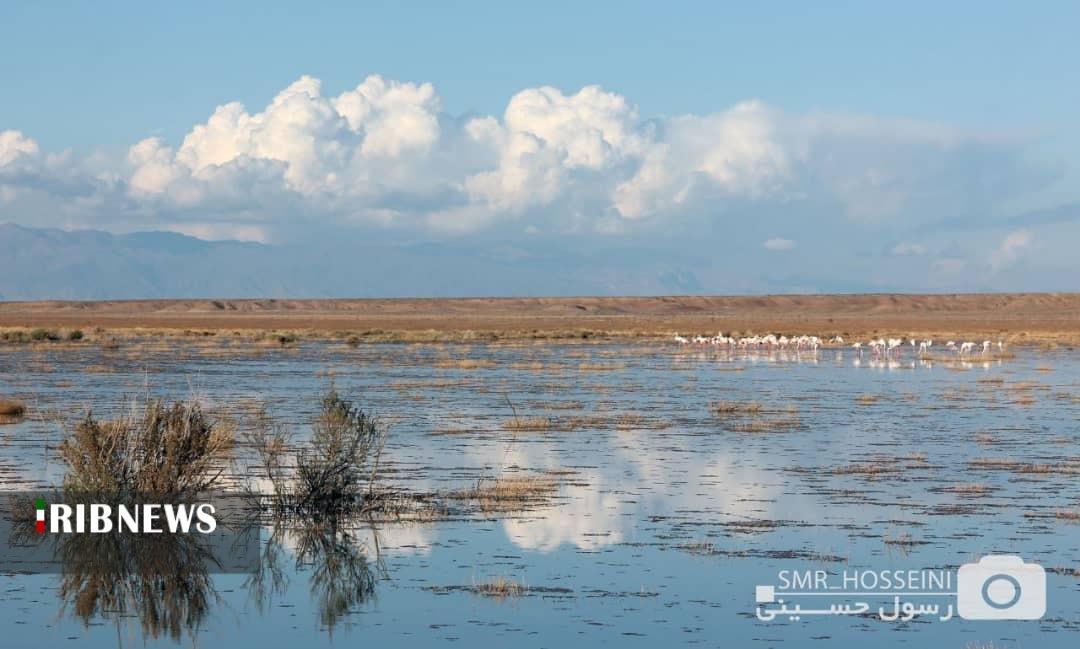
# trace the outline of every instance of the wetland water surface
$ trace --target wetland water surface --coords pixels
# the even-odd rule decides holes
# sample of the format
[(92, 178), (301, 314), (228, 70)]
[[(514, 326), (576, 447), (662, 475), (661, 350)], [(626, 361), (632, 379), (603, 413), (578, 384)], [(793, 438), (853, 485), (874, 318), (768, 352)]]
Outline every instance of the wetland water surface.
[[(827, 646), (871, 642), (878, 646), (1075, 646), (1080, 606), (1080, 354), (1019, 349), (1013, 358), (983, 362), (897, 360), (884, 363), (833, 348), (807, 354), (754, 354), (627, 344), (369, 345), (310, 343), (279, 349), (211, 339), (195, 342), (134, 341), (112, 350), (66, 344), (0, 347), (0, 393), (27, 403), (26, 419), (0, 427), (0, 486), (13, 492), (60, 482), (59, 423), (91, 408), (100, 417), (118, 414), (139, 394), (201, 398), (208, 407), (242, 416), (262, 405), (303, 434), (329, 384), (390, 424), (384, 480), (410, 493), (447, 494), (505, 480), (534, 479), (555, 486), (521, 506), (454, 506), (429, 520), (359, 523), (327, 546), (302, 529), (263, 535), (274, 570), (252, 575), (212, 575), (204, 593), (142, 594), (168, 611), (124, 610), (106, 597), (73, 596), (59, 575), (0, 575), (0, 646), (193, 646), (282, 647), (378, 644), (420, 646), (456, 641), (468, 646), (656, 646), (678, 643), (712, 646)], [(873, 599), (866, 615), (758, 618), (754, 587), (777, 583), (781, 570), (822, 570), (837, 580), (847, 571), (950, 570), (988, 554), (1017, 554), (1046, 568), (1047, 611), (1042, 620), (988, 622), (926, 615), (886, 622), (876, 612), (892, 598)], [(236, 451), (240, 477), (247, 458), (242, 444)]]

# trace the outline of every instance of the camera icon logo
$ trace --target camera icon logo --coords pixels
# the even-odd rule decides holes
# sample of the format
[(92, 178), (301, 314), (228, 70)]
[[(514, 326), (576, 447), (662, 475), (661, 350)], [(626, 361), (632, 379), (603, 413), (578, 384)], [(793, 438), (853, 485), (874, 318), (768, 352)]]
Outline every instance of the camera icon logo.
[(1046, 612), (1046, 573), (1042, 567), (1033, 563), (1024, 563), (1021, 557), (1012, 555), (986, 555), (976, 563), (963, 564), (959, 569), (957, 576), (957, 612), (962, 618), (977, 620), (1039, 620)]

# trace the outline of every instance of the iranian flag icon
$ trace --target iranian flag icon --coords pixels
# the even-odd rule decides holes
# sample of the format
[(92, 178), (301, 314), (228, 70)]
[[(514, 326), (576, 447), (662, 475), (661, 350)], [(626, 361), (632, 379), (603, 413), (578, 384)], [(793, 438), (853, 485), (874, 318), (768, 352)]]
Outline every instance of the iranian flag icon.
[(43, 498), (39, 498), (35, 501), (36, 515), (36, 529), (39, 534), (44, 534), (46, 531), (46, 512), (45, 514), (46, 504)]

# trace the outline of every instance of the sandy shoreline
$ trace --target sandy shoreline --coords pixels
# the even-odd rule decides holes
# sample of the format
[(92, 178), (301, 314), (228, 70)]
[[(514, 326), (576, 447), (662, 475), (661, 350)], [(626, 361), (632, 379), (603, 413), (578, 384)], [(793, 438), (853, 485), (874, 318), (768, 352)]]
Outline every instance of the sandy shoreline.
[(1016, 342), (1080, 344), (1080, 293), (1025, 294), (857, 295), (798, 296), (794, 295), (741, 296), (412, 299), (278, 300), (160, 300), (77, 302), (56, 301), (0, 303), (0, 329), (43, 328), (104, 330), (122, 335), (138, 332), (187, 333), (193, 330), (212, 332), (291, 332), (316, 336), (355, 336), (362, 340), (414, 340), (663, 337), (675, 333), (800, 333), (857, 338), (886, 333), (956, 338), (990, 336)]

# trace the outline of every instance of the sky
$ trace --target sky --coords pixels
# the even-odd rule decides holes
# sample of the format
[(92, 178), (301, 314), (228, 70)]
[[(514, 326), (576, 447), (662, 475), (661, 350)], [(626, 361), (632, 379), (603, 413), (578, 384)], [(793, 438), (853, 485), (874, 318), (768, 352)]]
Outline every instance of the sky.
[(458, 250), (512, 247), (538, 254), (572, 251), (576, 259), (612, 259), (611, 291), (619, 292), (619, 272), (641, 256), (661, 258), (695, 290), (770, 292), (853, 290), (1062, 290), (1080, 273), (1080, 152), (1078, 3), (637, 3), (376, 2), (366, 3), (39, 3), (15, 1), (0, 6), (0, 220), (25, 226), (113, 231), (171, 230), (206, 239), (235, 239), (314, 247), (325, 240), (444, 245)]

